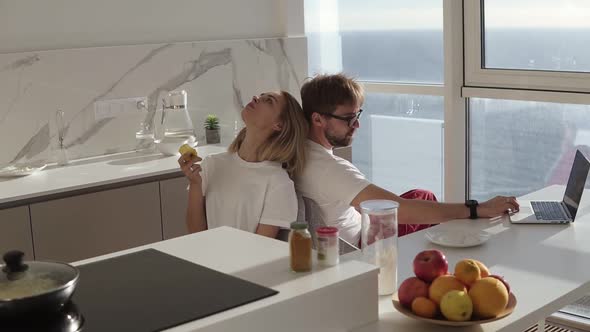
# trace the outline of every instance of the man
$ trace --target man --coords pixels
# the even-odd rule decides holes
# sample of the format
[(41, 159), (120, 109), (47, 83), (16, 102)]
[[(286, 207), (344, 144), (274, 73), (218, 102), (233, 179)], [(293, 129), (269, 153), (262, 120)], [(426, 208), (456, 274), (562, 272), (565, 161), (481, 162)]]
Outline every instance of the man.
[(358, 83), (342, 74), (335, 75), (319, 75), (304, 84), (301, 89), (303, 111), (310, 125), (308, 145), (308, 161), (302, 175), (296, 179), (296, 188), (303, 196), (313, 200), (318, 204), (322, 216), (328, 225), (339, 227), (341, 238), (353, 244), (360, 243), (361, 219), (358, 211), (360, 203), (367, 200), (380, 199), (392, 200), (400, 203), (398, 218), (399, 224), (424, 224), (437, 223), (459, 218), (495, 217), (511, 210), (518, 210), (519, 206), (514, 197), (499, 196), (479, 204), (475, 201), (453, 204), (422, 200), (406, 199), (373, 184), (350, 162), (333, 155), (332, 148), (348, 146), (352, 143), (355, 131), (359, 128), (360, 108), (364, 101), (364, 92)]

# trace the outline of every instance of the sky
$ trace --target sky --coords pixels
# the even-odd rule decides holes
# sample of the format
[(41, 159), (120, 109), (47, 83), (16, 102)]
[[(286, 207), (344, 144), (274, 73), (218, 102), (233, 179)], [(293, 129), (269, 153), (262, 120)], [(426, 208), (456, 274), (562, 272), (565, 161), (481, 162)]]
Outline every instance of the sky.
[[(337, 0), (340, 31), (378, 30), (397, 29), (442, 29), (443, 23), (443, 0)], [(590, 0), (486, 0), (485, 5), (486, 28), (539, 28), (546, 27), (569, 28), (590, 28)]]

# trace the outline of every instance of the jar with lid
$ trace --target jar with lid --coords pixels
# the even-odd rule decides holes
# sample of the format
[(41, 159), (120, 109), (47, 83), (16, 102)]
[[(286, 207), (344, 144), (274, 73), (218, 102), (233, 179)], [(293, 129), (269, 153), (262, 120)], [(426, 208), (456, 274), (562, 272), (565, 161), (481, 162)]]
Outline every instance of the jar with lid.
[(388, 200), (368, 200), (360, 203), (360, 208), (362, 216), (362, 230), (361, 234), (362, 248), (362, 253), (365, 261), (379, 267), (378, 284), (379, 295), (387, 295), (392, 294), (396, 291), (397, 283), (397, 256), (398, 252), (397, 241), (397, 210), (400, 205), (396, 202)]
[(309, 233), (307, 223), (303, 222), (294, 222), (290, 225), (291, 230), (289, 234), (290, 262), (291, 269), (295, 272), (307, 272), (311, 270), (312, 266), (312, 240), (310, 232)]
[(317, 256), (318, 264), (324, 266), (333, 266), (339, 264), (338, 228), (334, 227), (321, 227), (316, 229), (317, 237)]

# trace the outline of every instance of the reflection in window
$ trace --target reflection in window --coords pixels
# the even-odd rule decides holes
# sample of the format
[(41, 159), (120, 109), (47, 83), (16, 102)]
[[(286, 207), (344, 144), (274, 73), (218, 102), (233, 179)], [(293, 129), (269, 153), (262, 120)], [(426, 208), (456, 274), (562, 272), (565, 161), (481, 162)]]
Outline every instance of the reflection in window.
[(553, 184), (566, 185), (576, 149), (580, 149), (585, 155), (590, 157), (590, 106), (584, 105), (549, 103), (472, 98), (470, 104), (470, 197), (477, 199), (486, 199), (498, 195), (511, 195), (520, 196)]

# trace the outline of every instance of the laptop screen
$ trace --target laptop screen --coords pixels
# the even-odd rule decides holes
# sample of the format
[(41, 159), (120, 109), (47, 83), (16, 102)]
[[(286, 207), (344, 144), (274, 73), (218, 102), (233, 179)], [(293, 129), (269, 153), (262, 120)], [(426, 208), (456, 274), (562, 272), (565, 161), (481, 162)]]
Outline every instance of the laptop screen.
[(576, 154), (566, 189), (563, 201), (567, 207), (572, 217), (575, 218), (577, 211), (585, 185), (588, 173), (590, 169), (590, 163), (586, 157), (578, 150)]

